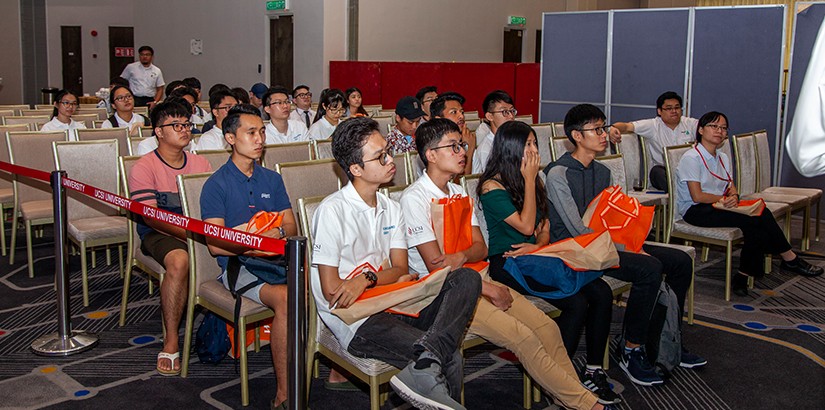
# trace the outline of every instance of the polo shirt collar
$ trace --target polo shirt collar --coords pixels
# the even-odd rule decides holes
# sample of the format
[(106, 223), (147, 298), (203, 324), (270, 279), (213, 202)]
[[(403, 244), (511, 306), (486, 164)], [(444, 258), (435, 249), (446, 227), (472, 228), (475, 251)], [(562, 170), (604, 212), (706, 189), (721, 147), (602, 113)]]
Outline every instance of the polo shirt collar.
[(717, 147), (717, 155), (711, 155), (707, 150), (701, 143), (697, 143), (696, 146), (703, 157), (708, 160), (715, 160), (718, 158), (719, 150)]
[[(426, 192), (436, 198), (441, 198), (446, 197), (450, 195), (449, 193), (444, 193), (431, 179), (425, 170), (422, 174), (417, 181), (421, 181), (422, 186), (428, 191)], [(448, 192), (449, 190), (449, 182), (448, 184)]]
[(354, 187), (354, 185), (351, 181), (341, 188), (342, 194), (347, 202), (351, 204), (357, 213), (362, 214), (369, 212), (376, 212), (376, 214), (380, 214), (387, 208), (388, 204), (384, 201), (382, 196), (377, 194), (377, 200), (375, 208), (369, 206), (361, 197)]
[(240, 183), (247, 181), (249, 179), (253, 180), (257, 180), (257, 177), (260, 173), (259, 169), (260, 165), (259, 165), (256, 160), (253, 164), (253, 173), (251, 177), (247, 177), (244, 173), (240, 171), (236, 164), (231, 160), (231, 154), (226, 164), (228, 168), (229, 176), (235, 180)]

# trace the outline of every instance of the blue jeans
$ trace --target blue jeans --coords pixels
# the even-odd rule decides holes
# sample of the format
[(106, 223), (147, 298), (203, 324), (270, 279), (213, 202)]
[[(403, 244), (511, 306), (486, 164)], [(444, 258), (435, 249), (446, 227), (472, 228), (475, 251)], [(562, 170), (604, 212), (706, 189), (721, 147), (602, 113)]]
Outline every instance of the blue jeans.
[(355, 356), (382, 360), (400, 369), (415, 361), (425, 351), (432, 353), (439, 359), (451, 395), (454, 399), (459, 400), (463, 377), (463, 360), (459, 349), (462, 343), (467, 326), (474, 313), (481, 288), (480, 275), (471, 269), (462, 268), (449, 273), (439, 294), (431, 304), (420, 312), (419, 317), (414, 317), (383, 312), (369, 317), (357, 330), (348, 347), (348, 351)]

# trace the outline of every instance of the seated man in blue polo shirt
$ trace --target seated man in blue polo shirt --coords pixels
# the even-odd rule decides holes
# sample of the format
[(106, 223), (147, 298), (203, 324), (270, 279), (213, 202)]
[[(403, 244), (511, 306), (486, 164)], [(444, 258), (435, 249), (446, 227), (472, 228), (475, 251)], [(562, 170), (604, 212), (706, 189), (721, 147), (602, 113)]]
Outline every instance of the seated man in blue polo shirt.
[[(268, 232), (279, 238), (297, 234), (297, 227), (284, 184), (280, 175), (259, 165), (258, 161), (262, 155), (265, 137), (264, 125), (259, 112), (254, 106), (243, 104), (232, 108), (221, 123), (226, 141), (232, 148), (232, 153), (228, 161), (211, 176), (204, 185), (200, 201), (202, 216), (205, 221), (216, 225), (232, 227), (245, 223), (259, 211), (275, 211), (284, 213), (281, 228)], [(277, 383), (276, 397), (272, 401), (272, 409), (285, 408), (287, 396), (287, 353), (286, 349), (287, 313), (287, 290), (285, 285), (272, 285), (263, 282), (241, 265), (236, 290), (256, 281), (260, 283), (242, 294), (243, 296), (269, 307), (275, 312), (271, 330), (271, 349)], [(251, 250), (247, 247), (213, 238), (206, 238), (211, 254), (216, 255), (219, 266), (226, 270), (228, 256), (243, 254)], [(223, 280), (224, 285), (229, 289), (228, 280)]]

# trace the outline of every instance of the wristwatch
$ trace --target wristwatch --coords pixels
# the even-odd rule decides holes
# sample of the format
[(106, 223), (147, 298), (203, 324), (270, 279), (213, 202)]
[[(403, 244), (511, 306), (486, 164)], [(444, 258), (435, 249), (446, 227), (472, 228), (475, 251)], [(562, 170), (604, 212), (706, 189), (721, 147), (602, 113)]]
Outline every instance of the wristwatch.
[(285, 237), (286, 235), (286, 233), (283, 227), (280, 226), (276, 229), (278, 229), (280, 236), (281, 239)]
[(372, 288), (376, 286), (378, 278), (376, 273), (370, 270), (365, 268), (362, 272), (362, 274), (370, 283), (371, 284), (366, 287), (368, 288)]

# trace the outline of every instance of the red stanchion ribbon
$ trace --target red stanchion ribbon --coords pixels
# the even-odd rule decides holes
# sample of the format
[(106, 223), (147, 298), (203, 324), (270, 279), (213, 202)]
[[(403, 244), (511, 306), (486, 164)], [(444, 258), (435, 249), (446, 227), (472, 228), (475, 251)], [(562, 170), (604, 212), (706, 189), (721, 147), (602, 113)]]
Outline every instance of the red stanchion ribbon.
[[(62, 181), (63, 186), (106, 203), (128, 210), (133, 213), (179, 227), (191, 232), (208, 236), (260, 250), (284, 255), (286, 242), (285, 240), (257, 235), (213, 224), (143, 204), (81, 182), (65, 177)], [(16, 174), (49, 182), (51, 176), (48, 172), (20, 166), (0, 161), (0, 169)]]

